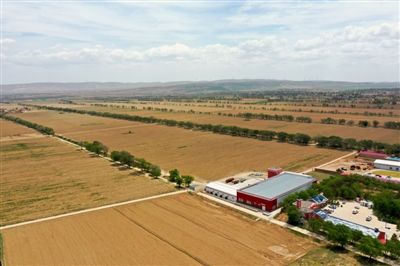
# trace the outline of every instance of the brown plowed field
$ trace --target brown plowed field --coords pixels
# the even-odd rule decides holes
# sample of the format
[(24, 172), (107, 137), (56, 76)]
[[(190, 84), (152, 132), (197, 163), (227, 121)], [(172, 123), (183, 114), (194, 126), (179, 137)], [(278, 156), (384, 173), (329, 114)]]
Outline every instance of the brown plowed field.
[(115, 166), (106, 160), (96, 157), (92, 157), (86, 152), (50, 137), (29, 139), (14, 141), (1, 142), (1, 159), (0, 200), (1, 204), (0, 213), (1, 220), (0, 225), (9, 224), (46, 217), (78, 210), (90, 208), (118, 202), (141, 198), (173, 191), (174, 187), (159, 180), (151, 180), (143, 175), (133, 171), (127, 171), (125, 167)]
[(215, 206), (195, 196), (181, 194), (173, 196), (118, 207), (9, 229), (3, 230), (7, 265), (105, 265), (194, 265), (199, 264), (216, 265), (286, 265), (314, 248), (314, 244), (308, 239), (301, 238), (276, 225), (254, 221), (220, 207)]

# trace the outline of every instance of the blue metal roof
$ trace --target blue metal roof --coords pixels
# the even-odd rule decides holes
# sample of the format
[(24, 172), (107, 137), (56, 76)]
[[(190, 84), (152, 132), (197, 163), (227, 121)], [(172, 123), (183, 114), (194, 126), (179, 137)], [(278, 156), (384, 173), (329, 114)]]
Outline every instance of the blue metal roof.
[(317, 210), (313, 212), (319, 215), (319, 216), (325, 220), (328, 216), (325, 212), (318, 210)]
[(327, 198), (321, 195), (318, 195), (311, 198), (315, 201), (315, 202), (319, 204), (327, 200)]
[(243, 193), (261, 197), (269, 199), (274, 199), (282, 195), (287, 194), (298, 189), (314, 182), (316, 179), (310, 176), (291, 172), (283, 172), (278, 175), (256, 184), (239, 190)]

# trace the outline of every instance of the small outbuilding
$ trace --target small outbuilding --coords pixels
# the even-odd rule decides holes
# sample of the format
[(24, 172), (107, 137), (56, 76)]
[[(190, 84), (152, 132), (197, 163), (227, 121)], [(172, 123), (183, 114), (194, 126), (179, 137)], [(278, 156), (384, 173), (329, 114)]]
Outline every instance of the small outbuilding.
[(395, 171), (400, 171), (400, 161), (386, 160), (381, 160), (379, 159), (374, 161), (374, 167), (379, 169)]
[(372, 151), (360, 151), (358, 155), (358, 157), (362, 158), (371, 159), (385, 159), (387, 157), (385, 153), (380, 153)]

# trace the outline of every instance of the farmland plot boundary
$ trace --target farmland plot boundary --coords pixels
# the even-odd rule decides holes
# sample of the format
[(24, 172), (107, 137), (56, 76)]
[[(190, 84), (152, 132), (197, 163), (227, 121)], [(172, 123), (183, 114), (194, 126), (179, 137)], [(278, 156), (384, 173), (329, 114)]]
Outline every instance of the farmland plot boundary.
[[(253, 138), (261, 140), (266, 140), (270, 141), (277, 137), (280, 142), (307, 146), (312, 139), (309, 135), (301, 133), (291, 134), (284, 132), (278, 132), (267, 130), (263, 130), (244, 128), (234, 126), (230, 126), (206, 124), (198, 124), (191, 122), (179, 121), (167, 119), (158, 119), (154, 117), (149, 117), (133, 116), (126, 114), (120, 114), (105, 112), (106, 113), (101, 112), (81, 110), (66, 108), (46, 106), (23, 104), (23, 105), (45, 109), (56, 111), (71, 112), (79, 114), (88, 114), (94, 116), (104, 117), (146, 123), (158, 123), (159, 125), (163, 125), (175, 127), (179, 127), (190, 130), (196, 129), (224, 135), (229, 135), (247, 138)], [(318, 135), (317, 146), (322, 148), (343, 149), (348, 150), (356, 148), (362, 150), (377, 149), (380, 151), (384, 150), (388, 153), (398, 156), (400, 153), (400, 144), (391, 144), (376, 142), (364, 139), (359, 141), (352, 139), (345, 144), (343, 142), (347, 140), (337, 136), (332, 136), (328, 137)], [(324, 142), (320, 141), (322, 138)]]
[(114, 210), (136, 225), (150, 234), (154, 236), (162, 241), (167, 244), (179, 251), (185, 254), (196, 261), (203, 265), (210, 265), (208, 264), (199, 258), (198, 258), (191, 254), (187, 251), (173, 244), (169, 241), (166, 239), (165, 239), (156, 233), (149, 229), (143, 226), (143, 225), (136, 221), (130, 218), (122, 212), (117, 209)]

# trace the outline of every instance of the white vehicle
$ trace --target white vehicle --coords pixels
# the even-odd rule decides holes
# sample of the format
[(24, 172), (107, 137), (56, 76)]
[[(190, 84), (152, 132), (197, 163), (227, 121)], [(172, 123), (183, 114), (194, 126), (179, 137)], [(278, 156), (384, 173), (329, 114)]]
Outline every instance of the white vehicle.
[(371, 221), (372, 219), (372, 217), (371, 216), (367, 216), (366, 219), (366, 221)]
[(351, 213), (356, 214), (358, 213), (358, 210), (352, 210), (354, 211)]

